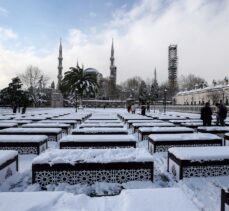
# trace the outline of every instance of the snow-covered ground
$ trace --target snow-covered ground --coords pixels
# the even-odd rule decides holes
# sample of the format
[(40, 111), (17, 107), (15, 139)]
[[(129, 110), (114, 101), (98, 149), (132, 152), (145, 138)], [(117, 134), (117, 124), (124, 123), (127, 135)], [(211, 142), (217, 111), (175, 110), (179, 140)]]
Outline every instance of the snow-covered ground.
[[(168, 210), (193, 210), (220, 211), (220, 190), (224, 187), (229, 187), (229, 176), (223, 176), (203, 178), (186, 178), (177, 182), (173, 176), (167, 172), (167, 153), (155, 153), (152, 157), (154, 164), (154, 182), (129, 182), (124, 184), (108, 183), (96, 183), (92, 185), (67, 185), (69, 184), (49, 185), (47, 189), (52, 193), (47, 192), (43, 193), (37, 184), (32, 184), (32, 172), (31, 168), (32, 162), (36, 155), (19, 155), (19, 172), (7, 179), (4, 183), (0, 184), (0, 192), (25, 192), (20, 196), (8, 196), (7, 193), (0, 193), (0, 210), (86, 210), (95, 211), (93, 210), (116, 211), (137, 211), (139, 210), (144, 211), (157, 210), (155, 211)], [(71, 113), (75, 114), (73, 108), (67, 108), (51, 109), (42, 108), (38, 109), (29, 109), (26, 116), (33, 114), (37, 115), (41, 113), (45, 115), (54, 116), (58, 114)], [(117, 113), (122, 114), (127, 114), (126, 109), (86, 109), (78, 111), (83, 114), (90, 112), (95, 115), (100, 116), (114, 117)], [(171, 115), (175, 117), (180, 115), (198, 118), (198, 115), (194, 115), (170, 112), (166, 115)], [(137, 148), (141, 148), (148, 149), (148, 142), (145, 140), (137, 143)], [(0, 117), (7, 117), (1, 114), (12, 114), (12, 110), (0, 110)], [(58, 142), (49, 143), (49, 148), (59, 148)], [(35, 201), (33, 195), (26, 192), (35, 192), (38, 194)], [(21, 206), (20, 203), (29, 204), (31, 207)], [(9, 115), (14, 117), (21, 118), (20, 114), (15, 115)], [(134, 133), (129, 128), (129, 134)], [(107, 197), (94, 197), (105, 195)], [(133, 134), (136, 138), (137, 142), (137, 134)], [(157, 112), (157, 116), (161, 115)]]

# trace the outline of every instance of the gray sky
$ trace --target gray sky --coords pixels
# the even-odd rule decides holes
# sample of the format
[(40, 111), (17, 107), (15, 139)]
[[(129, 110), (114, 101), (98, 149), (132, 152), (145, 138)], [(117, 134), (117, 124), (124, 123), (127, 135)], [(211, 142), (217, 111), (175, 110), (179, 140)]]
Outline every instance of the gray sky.
[[(167, 80), (168, 74), (168, 45), (173, 44), (178, 44), (178, 75), (194, 74), (204, 78), (210, 83), (214, 79), (219, 80), (229, 75), (229, 0), (139, 0), (134, 1), (109, 1), (104, 7), (102, 11), (98, 0), (96, 6), (81, 5), (88, 14), (87, 19), (73, 18), (71, 24), (67, 24), (67, 17), (71, 15), (70, 4), (64, 7), (62, 13), (66, 15), (66, 19), (62, 18), (59, 29), (55, 20), (56, 10), (47, 18), (47, 25), (45, 20), (37, 20), (35, 27), (39, 29), (33, 28), (35, 21), (17, 27), (22, 19), (13, 19), (14, 12), (10, 5), (0, 5), (0, 20), (4, 20), (4, 24), (0, 25), (0, 88), (7, 86), (11, 78), (24, 71), (29, 64), (37, 66), (51, 78), (50, 82), (57, 79), (57, 74), (59, 37), (62, 37), (64, 71), (68, 70), (70, 66), (75, 66), (77, 60), (86, 67), (94, 67), (105, 76), (109, 76), (109, 60), (112, 36), (114, 38), (115, 56), (115, 63), (117, 67), (117, 79), (119, 83), (126, 79), (137, 75), (145, 79), (153, 77), (155, 66), (157, 70), (157, 74), (159, 82)], [(45, 4), (40, 11), (40, 17), (46, 8)], [(56, 4), (53, 0), (48, 4)], [(19, 14), (23, 17), (23, 12)], [(101, 14), (106, 14), (102, 18)], [(26, 0), (22, 1), (26, 4)], [(39, 35), (36, 31), (40, 31)]]

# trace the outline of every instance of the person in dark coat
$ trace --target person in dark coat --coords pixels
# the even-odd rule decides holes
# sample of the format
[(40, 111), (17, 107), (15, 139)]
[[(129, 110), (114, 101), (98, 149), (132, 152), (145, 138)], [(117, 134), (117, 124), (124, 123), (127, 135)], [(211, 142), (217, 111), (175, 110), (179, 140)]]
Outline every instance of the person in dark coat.
[(219, 120), (221, 126), (225, 126), (225, 122), (224, 122), (227, 116), (227, 107), (222, 103), (224, 102), (220, 101), (218, 112), (218, 116)]
[(145, 115), (146, 111), (146, 107), (147, 106), (143, 105), (141, 107), (141, 115)]
[(210, 108), (210, 104), (207, 102), (203, 108), (201, 110), (201, 118), (203, 121), (203, 126), (211, 126), (212, 116), (212, 109)]

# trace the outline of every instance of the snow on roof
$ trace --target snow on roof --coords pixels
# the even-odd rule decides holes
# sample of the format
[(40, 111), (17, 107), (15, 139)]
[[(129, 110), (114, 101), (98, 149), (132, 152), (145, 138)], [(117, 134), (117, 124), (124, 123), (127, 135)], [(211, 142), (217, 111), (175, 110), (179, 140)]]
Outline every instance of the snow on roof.
[(179, 131), (183, 132), (181, 131), (188, 132), (194, 132), (194, 130), (190, 128), (184, 127), (141, 127), (140, 126), (139, 131), (144, 132), (164, 132), (162, 131), (169, 132), (181, 132)]
[(229, 159), (229, 146), (214, 146), (210, 147), (177, 147), (171, 148), (170, 147), (169, 152), (173, 154), (178, 158), (184, 160), (199, 161), (218, 160)]
[(33, 164), (41, 164), (48, 163), (51, 165), (57, 163), (69, 163), (73, 164), (78, 163), (100, 163), (123, 162), (139, 162), (152, 161), (152, 157), (148, 150), (141, 148), (128, 148), (123, 149), (92, 149), (94, 150), (88, 149), (51, 149), (47, 150), (43, 153), (38, 156), (33, 160)]
[(129, 141), (137, 141), (136, 137), (132, 135), (67, 135), (69, 136), (65, 136), (59, 141), (62, 142), (111, 142), (118, 141), (116, 142)]
[(0, 210), (15, 210), (19, 211), (32, 210), (45, 210), (54, 211), (61, 210), (70, 211), (70, 210), (85, 211), (140, 211), (138, 210), (145, 211), (172, 211), (170, 210), (179, 211), (198, 211), (197, 207), (193, 203), (185, 194), (181, 189), (177, 188), (156, 188), (154, 189), (134, 189), (124, 190), (118, 195), (110, 197), (111, 196), (99, 197), (90, 197), (84, 194), (74, 195), (73, 193), (65, 192), (47, 192), (49, 191), (41, 192), (8, 192), (0, 193), (1, 202), (0, 206)]
[(11, 159), (18, 155), (18, 152), (14, 150), (0, 150), (0, 165), (4, 164), (4, 163), (10, 159)]
[(0, 130), (0, 134), (9, 133), (36, 133), (36, 132), (41, 133), (61, 133), (61, 128), (8, 128)]
[(1, 144), (3, 142), (41, 142), (49, 138), (45, 135), (1, 135), (0, 133), (0, 140)]
[(222, 139), (218, 136), (213, 134), (203, 133), (196, 133), (184, 134), (180, 133), (182, 134), (155, 134), (149, 135), (149, 138), (153, 140), (154, 141), (181, 141), (194, 140), (198, 141), (205, 140), (217, 140)]

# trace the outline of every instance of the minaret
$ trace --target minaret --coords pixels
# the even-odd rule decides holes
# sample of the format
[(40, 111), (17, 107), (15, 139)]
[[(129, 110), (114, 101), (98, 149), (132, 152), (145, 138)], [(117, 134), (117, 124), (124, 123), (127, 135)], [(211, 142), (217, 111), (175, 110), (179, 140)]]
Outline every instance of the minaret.
[(156, 68), (155, 66), (154, 75), (154, 83), (157, 83), (157, 77)]
[(62, 77), (62, 68), (63, 70), (62, 61), (63, 60), (62, 53), (62, 47), (61, 38), (60, 40), (59, 50), (58, 65), (58, 77), (57, 75), (58, 81), (57, 86), (57, 90), (60, 90), (60, 86), (63, 75)]
[(110, 89), (111, 87), (111, 92), (114, 92), (116, 88), (116, 74), (117, 76), (116, 70), (116, 66), (114, 64), (114, 59), (115, 61), (114, 55), (114, 51), (113, 38), (112, 40), (111, 50), (110, 65), (110, 81), (111, 85)]

